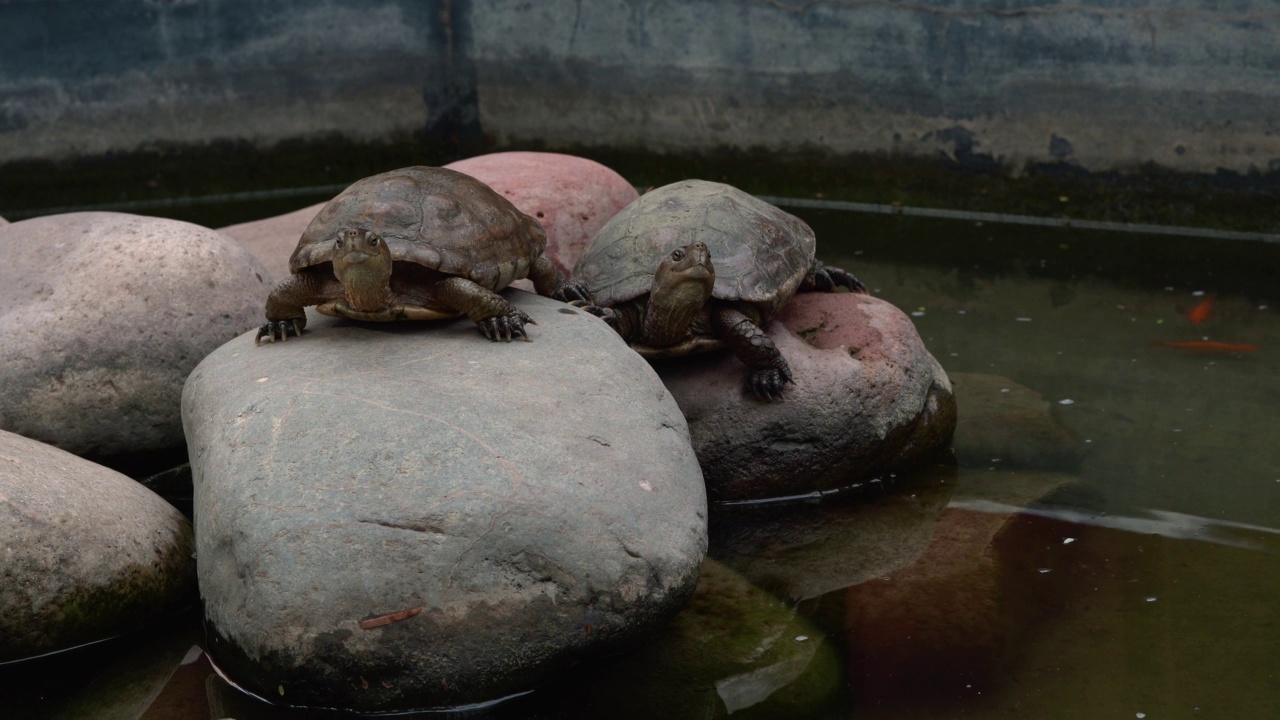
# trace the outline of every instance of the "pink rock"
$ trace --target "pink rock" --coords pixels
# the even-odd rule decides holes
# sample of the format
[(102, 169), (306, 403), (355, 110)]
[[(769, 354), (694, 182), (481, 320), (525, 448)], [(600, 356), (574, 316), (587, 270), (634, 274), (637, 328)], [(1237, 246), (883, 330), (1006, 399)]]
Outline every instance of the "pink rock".
[(509, 199), (521, 211), (536, 218), (543, 226), (548, 236), (547, 256), (566, 274), (570, 272), (587, 243), (610, 218), (639, 196), (634, 187), (616, 172), (594, 161), (566, 154), (538, 152), (501, 152), (461, 160), (445, 166), (481, 180)]
[(745, 388), (745, 368), (731, 353), (721, 352), (658, 363), (654, 366), (685, 414), (711, 499), (721, 501), (774, 498), (836, 489), (908, 469), (948, 447), (956, 422), (956, 404), (947, 374), (925, 348), (910, 319), (893, 305), (873, 297), (847, 293), (802, 293), (793, 298), (765, 328), (790, 365), (795, 380), (782, 401), (762, 402)]
[(298, 240), (308, 225), (326, 203), (319, 203), (282, 215), (220, 228), (217, 231), (234, 240), (246, 249), (264, 265), (274, 281), (278, 282), (290, 276), (289, 258), (297, 244)]

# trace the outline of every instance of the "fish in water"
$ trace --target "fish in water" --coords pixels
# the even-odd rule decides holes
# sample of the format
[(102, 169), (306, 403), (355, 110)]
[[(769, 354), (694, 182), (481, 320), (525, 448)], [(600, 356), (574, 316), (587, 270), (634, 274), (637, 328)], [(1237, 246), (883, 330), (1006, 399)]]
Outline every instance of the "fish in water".
[(1197, 341), (1152, 341), (1152, 345), (1197, 352), (1224, 353), (1235, 353), (1254, 352), (1260, 350), (1260, 346), (1249, 344), (1241, 344), (1216, 341), (1201, 340)]
[(1186, 314), (1192, 324), (1200, 324), (1206, 320), (1212, 315), (1213, 309), (1214, 299), (1210, 296), (1198, 304)]

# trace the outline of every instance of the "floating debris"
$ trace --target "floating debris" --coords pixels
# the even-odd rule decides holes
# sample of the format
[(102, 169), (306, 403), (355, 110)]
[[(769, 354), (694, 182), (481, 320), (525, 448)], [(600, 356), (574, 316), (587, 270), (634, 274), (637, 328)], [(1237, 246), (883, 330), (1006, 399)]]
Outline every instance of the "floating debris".
[(1057, 402), (1061, 405), (1070, 405), (1074, 404), (1074, 400), (1069, 398), (1065, 398)]

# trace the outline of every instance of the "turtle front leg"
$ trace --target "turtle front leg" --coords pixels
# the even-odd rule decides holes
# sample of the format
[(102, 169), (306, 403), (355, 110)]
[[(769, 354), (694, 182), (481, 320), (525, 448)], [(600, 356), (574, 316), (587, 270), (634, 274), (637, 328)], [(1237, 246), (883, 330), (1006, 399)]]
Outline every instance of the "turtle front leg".
[(537, 258), (530, 269), (528, 277), (533, 282), (535, 289), (538, 294), (568, 303), (578, 301), (588, 304), (593, 304), (591, 296), (583, 282), (567, 279), (544, 253)]
[(333, 287), (337, 282), (327, 283), (314, 274), (302, 273), (291, 276), (277, 285), (268, 296), (265, 311), (267, 322), (259, 326), (254, 345), (260, 345), (262, 339), (286, 341), (290, 330), (299, 338), (307, 322), (304, 308), (324, 302), (341, 296), (341, 286)]
[(839, 287), (843, 287), (855, 293), (868, 294), (867, 288), (859, 279), (849, 272), (837, 267), (827, 265), (815, 259), (809, 273), (802, 284), (801, 291), (833, 292)]
[(737, 307), (729, 306), (716, 309), (712, 314), (713, 333), (730, 347), (741, 362), (747, 366), (747, 384), (758, 397), (765, 400), (780, 399), (786, 384), (794, 382), (788, 363), (772, 341), (758, 325), (756, 321)]
[(496, 293), (465, 278), (452, 277), (435, 284), (433, 294), (435, 303), (467, 315), (489, 340), (510, 342), (515, 336), (522, 336), (525, 341), (531, 340), (524, 326), (528, 324), (537, 324), (532, 318)]

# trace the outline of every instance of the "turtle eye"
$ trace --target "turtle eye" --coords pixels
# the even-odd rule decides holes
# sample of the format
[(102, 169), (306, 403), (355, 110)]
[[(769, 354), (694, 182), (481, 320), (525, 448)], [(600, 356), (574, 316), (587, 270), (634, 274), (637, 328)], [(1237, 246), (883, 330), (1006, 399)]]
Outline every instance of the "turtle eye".
[(369, 234), (367, 239), (369, 247), (377, 247), (379, 243), (379, 237), (374, 234)]
[(685, 254), (682, 249), (677, 249), (671, 253), (671, 259), (675, 261), (679, 261), (683, 259)]

